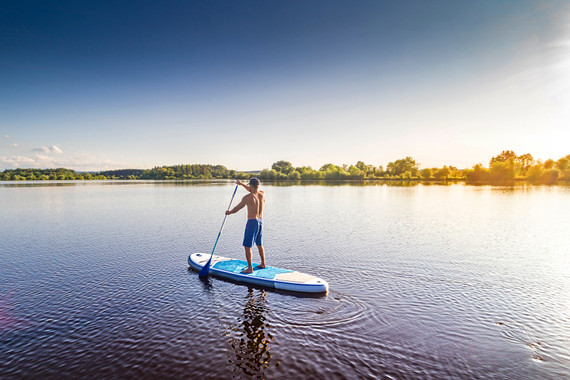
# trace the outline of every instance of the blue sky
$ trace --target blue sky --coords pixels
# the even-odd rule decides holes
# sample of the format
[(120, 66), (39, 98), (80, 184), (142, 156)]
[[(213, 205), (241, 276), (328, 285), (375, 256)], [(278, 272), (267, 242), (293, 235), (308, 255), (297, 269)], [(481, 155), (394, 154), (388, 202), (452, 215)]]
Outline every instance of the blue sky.
[(0, 17), (0, 169), (23, 167), (66, 167), (81, 170), (91, 170), (191, 163), (222, 164), (235, 170), (265, 169), (278, 160), (290, 160), (295, 166), (352, 163), (361, 160), (378, 166), (411, 155), (424, 167), (451, 165), (467, 168), (507, 149), (532, 154), (536, 159), (559, 158), (569, 153), (570, 95), (570, 3), (563, 1), (233, 1), (79, 1), (63, 2), (22, 0), (5, 2)]

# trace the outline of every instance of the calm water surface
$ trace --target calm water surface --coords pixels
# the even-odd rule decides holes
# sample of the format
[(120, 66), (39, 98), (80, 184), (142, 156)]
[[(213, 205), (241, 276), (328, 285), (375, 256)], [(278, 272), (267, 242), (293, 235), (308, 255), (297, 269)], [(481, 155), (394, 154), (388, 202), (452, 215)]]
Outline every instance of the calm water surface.
[[(202, 282), (186, 263), (188, 253), (211, 251), (233, 189), (231, 182), (198, 183), (148, 182), (83, 182), (60, 184), (0, 184), (0, 378), (285, 378), (570, 379), (570, 187), (389, 186), (385, 185), (295, 186), (264, 186), (268, 199), (264, 219), (264, 241), (270, 265), (296, 269), (325, 278), (330, 284), (330, 294), (316, 298), (252, 288), (212, 278)], [(216, 253), (241, 259), (245, 213), (230, 215)]]

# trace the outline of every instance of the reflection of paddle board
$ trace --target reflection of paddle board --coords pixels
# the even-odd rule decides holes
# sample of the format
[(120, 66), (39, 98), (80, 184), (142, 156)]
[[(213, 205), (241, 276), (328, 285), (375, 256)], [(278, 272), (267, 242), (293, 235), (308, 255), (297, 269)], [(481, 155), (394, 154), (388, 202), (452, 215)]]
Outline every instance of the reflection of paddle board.
[[(216, 276), (240, 282), (247, 283), (283, 290), (310, 293), (324, 293), (328, 291), (328, 282), (314, 276), (290, 270), (273, 267), (269, 266), (264, 269), (258, 269), (254, 263), (254, 272), (250, 274), (242, 274), (241, 271), (247, 267), (247, 261), (223, 257), (214, 255), (210, 266), (209, 273)], [(189, 265), (194, 269), (199, 271), (207, 262), (210, 258), (210, 254), (202, 253), (194, 253), (189, 256), (188, 261)]]

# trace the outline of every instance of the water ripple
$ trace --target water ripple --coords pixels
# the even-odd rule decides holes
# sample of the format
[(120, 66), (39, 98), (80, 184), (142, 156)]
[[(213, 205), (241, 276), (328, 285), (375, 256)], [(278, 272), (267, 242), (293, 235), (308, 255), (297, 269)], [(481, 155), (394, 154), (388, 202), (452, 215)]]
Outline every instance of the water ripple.
[(326, 297), (318, 302), (308, 302), (303, 298), (297, 298), (291, 297), (277, 303), (276, 308), (281, 309), (287, 309), (287, 313), (277, 313), (272, 317), (279, 323), (289, 326), (335, 326), (350, 323), (363, 318), (372, 311), (371, 307), (348, 295), (337, 292), (333, 290)]
[[(497, 193), (491, 188), (420, 186), (406, 189), (384, 186), (268, 187), (267, 253), (271, 264), (320, 276), (330, 282), (330, 294), (317, 298), (298, 297), (292, 294), (252, 288), (212, 278), (202, 281), (186, 265), (187, 253), (211, 249), (232, 185), (190, 186), (153, 183), (124, 184), (118, 186), (0, 187), (0, 234), (0, 378), (210, 378), (425, 379), (565, 379), (570, 361), (568, 243), (567, 232), (562, 228), (570, 211), (570, 193), (547, 188)], [(230, 219), (217, 249), (223, 256), (242, 257), (243, 220)]]

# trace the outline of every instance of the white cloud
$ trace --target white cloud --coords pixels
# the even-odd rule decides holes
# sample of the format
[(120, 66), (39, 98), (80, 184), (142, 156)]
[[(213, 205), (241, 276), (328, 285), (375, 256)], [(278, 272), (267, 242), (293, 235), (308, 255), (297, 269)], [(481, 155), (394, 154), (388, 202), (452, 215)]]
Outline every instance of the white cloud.
[(61, 149), (54, 145), (53, 144), (50, 148), (49, 146), (50, 152), (58, 154), (62, 154), (64, 152)]
[(10, 136), (8, 135), (4, 135), (4, 138), (8, 139)]
[[(80, 152), (72, 154), (65, 154), (58, 148), (53, 146), (51, 147), (45, 147), (34, 149), (32, 154), (28, 155), (8, 156), (0, 156), (0, 171), (5, 169), (28, 168), (59, 168), (61, 167), (81, 171), (95, 171), (117, 169), (133, 166), (127, 163), (116, 163), (104, 157), (98, 157), (87, 152)], [(58, 153), (56, 156), (50, 153)]]
[(5, 168), (9, 169), (34, 167), (36, 161), (32, 158), (23, 156), (15, 156), (13, 157), (0, 157), (0, 165)]
[(14, 143), (10, 146), (15, 147), (19, 146), (18, 145), (17, 143)]
[(61, 149), (54, 145), (48, 147), (47, 146), (43, 146), (40, 148), (36, 148), (32, 149), (32, 152), (39, 153), (51, 154), (50, 153), (62, 154), (63, 152)]

